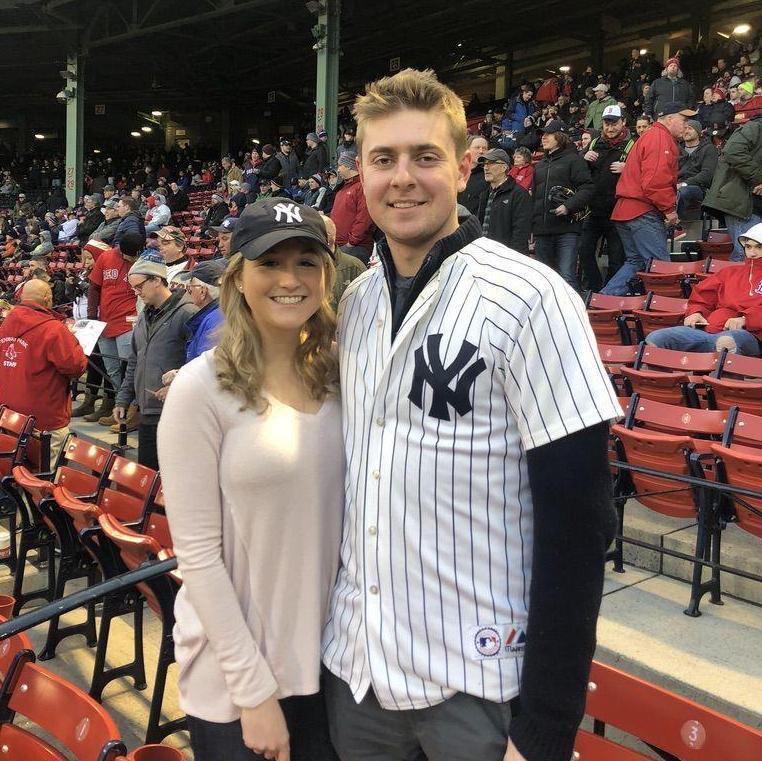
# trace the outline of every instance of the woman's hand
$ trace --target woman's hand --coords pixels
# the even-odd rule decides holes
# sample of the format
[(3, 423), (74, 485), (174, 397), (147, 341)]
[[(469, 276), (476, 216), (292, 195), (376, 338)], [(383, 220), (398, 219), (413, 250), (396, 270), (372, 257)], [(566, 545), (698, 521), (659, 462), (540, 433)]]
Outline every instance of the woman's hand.
[(277, 699), (273, 696), (254, 708), (241, 708), (241, 722), (244, 744), (256, 753), (263, 755), (267, 759), (273, 759), (277, 761), (290, 761), (290, 750), (289, 735), (284, 715)]

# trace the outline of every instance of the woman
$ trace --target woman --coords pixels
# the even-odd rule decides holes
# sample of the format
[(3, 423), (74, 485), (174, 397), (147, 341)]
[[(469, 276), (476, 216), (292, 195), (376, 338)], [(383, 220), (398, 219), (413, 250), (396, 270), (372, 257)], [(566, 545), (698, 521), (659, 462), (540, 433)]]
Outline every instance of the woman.
[(531, 194), (534, 180), (534, 169), (531, 162), (531, 153), (529, 149), (525, 147), (517, 147), (513, 156), (513, 165), (509, 171), (509, 175), (523, 188)]
[(187, 714), (196, 761), (284, 759), (290, 748), (290, 761), (327, 761), (335, 759), (328, 737), (320, 688), (320, 638), (331, 587), (337, 570), (343, 503), (343, 460), (336, 359), (331, 348), (336, 320), (329, 303), (335, 271), (322, 220), (315, 210), (273, 198), (247, 207), (230, 241), (233, 254), (220, 285), (225, 324), (220, 344), (184, 366), (172, 382), (157, 434), (167, 512), (183, 581), (176, 603), (175, 649), (179, 670), (180, 703)]
[(582, 225), (581, 220), (592, 197), (595, 189), (587, 163), (577, 152), (569, 137), (564, 131), (565, 125), (557, 120), (548, 123), (544, 129), (541, 140), (545, 156), (535, 167), (533, 198), (534, 202), (532, 226), (535, 242), (535, 259), (554, 268), (572, 288), (579, 291), (577, 276), (577, 248)]

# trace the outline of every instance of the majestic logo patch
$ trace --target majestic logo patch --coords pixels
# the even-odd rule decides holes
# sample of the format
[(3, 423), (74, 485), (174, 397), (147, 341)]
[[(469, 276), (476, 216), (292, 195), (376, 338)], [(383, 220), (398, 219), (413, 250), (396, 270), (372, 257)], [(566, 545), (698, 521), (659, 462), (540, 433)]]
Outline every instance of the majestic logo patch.
[[(427, 337), (426, 345), (428, 356), (428, 364), (424, 356), (423, 346), (415, 350), (415, 366), (413, 382), (408, 399), (420, 409), (423, 409), (423, 396), (424, 382), (431, 386), (433, 394), (429, 415), (440, 420), (450, 421), (448, 405), (452, 406), (458, 415), (463, 416), (473, 409), (469, 398), (471, 389), (477, 378), (487, 368), (483, 357), (476, 360), (466, 369), (467, 364), (477, 352), (477, 347), (465, 340), (456, 357), (449, 366), (444, 367), (440, 353), (442, 334), (434, 334)], [(453, 390), (450, 386), (451, 382), (463, 371)]]
[(275, 222), (281, 222), (282, 217), (285, 216), (286, 223), (303, 222), (300, 211), (296, 204), (290, 203), (279, 203), (272, 208), (275, 212)]

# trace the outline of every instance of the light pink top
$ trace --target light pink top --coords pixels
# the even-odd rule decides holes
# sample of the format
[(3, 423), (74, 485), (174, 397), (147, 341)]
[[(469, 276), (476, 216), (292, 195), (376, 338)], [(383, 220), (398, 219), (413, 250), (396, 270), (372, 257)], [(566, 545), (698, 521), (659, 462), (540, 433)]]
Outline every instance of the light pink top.
[(217, 386), (212, 349), (183, 367), (173, 382), (161, 418), (158, 434), (159, 457), (171, 533), (184, 582), (176, 602), (175, 651), (179, 670), (180, 705), (187, 714), (210, 721), (226, 722), (238, 719), (242, 707), (255, 707), (273, 694), (279, 697), (313, 694), (319, 690), (321, 630), (326, 618), (329, 594), (337, 572), (343, 505), (344, 461), (339, 400), (327, 399), (317, 414), (302, 413), (270, 397), (271, 407), (263, 414), (242, 410), (240, 401)]

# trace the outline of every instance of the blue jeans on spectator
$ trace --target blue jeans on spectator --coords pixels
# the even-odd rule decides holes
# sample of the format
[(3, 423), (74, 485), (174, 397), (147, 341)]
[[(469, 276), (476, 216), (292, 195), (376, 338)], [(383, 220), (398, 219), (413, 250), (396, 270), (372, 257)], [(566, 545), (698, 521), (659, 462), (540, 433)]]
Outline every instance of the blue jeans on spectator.
[(98, 341), (98, 351), (103, 355), (103, 362), (108, 375), (116, 392), (120, 389), (123, 377), (122, 362), (129, 359), (132, 349), (131, 338), (132, 340), (132, 329), (116, 337), (108, 338), (101, 337)]
[(677, 190), (677, 212), (680, 220), (689, 221), (698, 221), (701, 217), (701, 204), (705, 195), (705, 191), (700, 187), (696, 185), (688, 185)]
[(738, 354), (749, 356), (760, 356), (760, 344), (756, 337), (748, 331), (743, 329), (725, 331), (718, 333), (709, 333), (700, 329), (684, 326), (676, 326), (655, 331), (649, 334), (645, 340), (649, 344), (661, 348), (692, 352), (712, 352), (717, 351), (716, 343), (720, 337), (730, 337), (736, 345)]
[(577, 254), (579, 235), (573, 232), (553, 235), (535, 235), (535, 258), (542, 263), (556, 270), (561, 276), (575, 291), (579, 292), (579, 286), (577, 278)]
[(669, 261), (668, 240), (667, 228), (660, 213), (652, 211), (628, 221), (615, 223), (625, 254), (625, 262), (603, 289), (603, 294), (622, 296), (630, 292), (630, 284), (637, 272), (644, 271), (648, 261), (652, 258)]
[(725, 216), (728, 231), (733, 242), (734, 248), (730, 258), (733, 261), (743, 261), (745, 257), (745, 253), (738, 241), (738, 237), (749, 230), (753, 226), (762, 222), (762, 215), (753, 212), (749, 219), (743, 219), (727, 214)]

